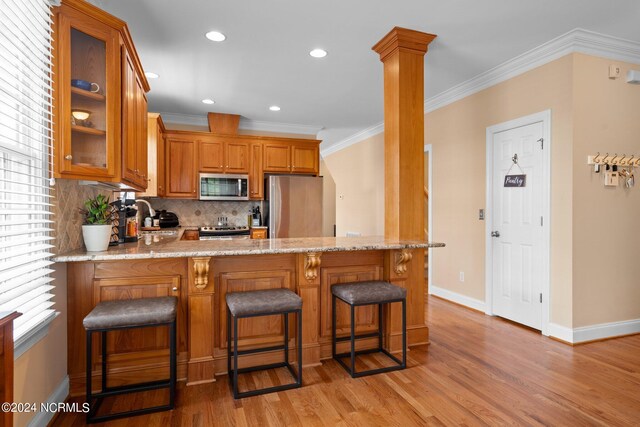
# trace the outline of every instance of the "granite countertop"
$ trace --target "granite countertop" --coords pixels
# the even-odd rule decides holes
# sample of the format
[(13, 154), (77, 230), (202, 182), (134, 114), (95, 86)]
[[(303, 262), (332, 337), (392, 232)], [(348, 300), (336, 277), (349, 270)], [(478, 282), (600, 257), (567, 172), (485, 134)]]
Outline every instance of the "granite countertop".
[(138, 259), (213, 256), (250, 255), (316, 252), (349, 251), (442, 247), (446, 244), (414, 240), (389, 240), (379, 236), (355, 237), (321, 237), (299, 238), (259, 239), (209, 240), (197, 241), (179, 240), (183, 231), (179, 231), (176, 235), (159, 235), (143, 236), (137, 243), (129, 243), (111, 247), (107, 251), (99, 252), (88, 252), (83, 249), (64, 253), (53, 257), (54, 262), (76, 262)]

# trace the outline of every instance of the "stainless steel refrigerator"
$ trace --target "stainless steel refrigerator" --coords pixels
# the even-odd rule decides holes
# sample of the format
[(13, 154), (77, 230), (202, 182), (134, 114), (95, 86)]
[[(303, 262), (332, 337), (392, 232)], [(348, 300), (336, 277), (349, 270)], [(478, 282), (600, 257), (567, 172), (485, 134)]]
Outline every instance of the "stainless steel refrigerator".
[(266, 177), (266, 214), (265, 221), (269, 228), (269, 238), (300, 237), (322, 237), (322, 215), (323, 181), (322, 177), (282, 175), (274, 175)]

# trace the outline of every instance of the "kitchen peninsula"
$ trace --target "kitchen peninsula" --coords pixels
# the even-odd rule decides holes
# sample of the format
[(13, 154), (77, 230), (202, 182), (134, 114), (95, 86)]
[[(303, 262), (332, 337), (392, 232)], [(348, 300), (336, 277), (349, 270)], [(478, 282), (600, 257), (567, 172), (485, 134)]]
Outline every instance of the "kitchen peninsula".
[[(291, 289), (303, 298), (303, 365), (314, 366), (331, 357), (330, 287), (338, 283), (384, 279), (408, 289), (407, 324), (409, 346), (428, 343), (428, 329), (425, 324), (422, 253), (425, 248), (445, 245), (415, 240), (393, 240), (380, 237), (331, 237), (279, 239), (184, 241), (179, 233), (173, 236), (153, 236), (151, 241), (126, 244), (101, 252), (94, 253), (78, 250), (57, 256), (54, 261), (67, 263), (68, 287), (68, 366), (72, 395), (80, 395), (84, 392), (85, 354), (76, 350), (86, 345), (82, 320), (99, 301), (172, 295), (179, 298), (178, 331), (178, 378), (187, 381), (188, 385), (215, 381), (215, 375), (226, 373), (226, 348), (227, 344), (225, 298), (226, 292), (281, 288)], [(110, 376), (115, 385), (160, 376), (166, 371), (168, 336), (164, 330), (150, 329), (112, 333), (107, 344), (110, 357)], [(239, 345), (243, 348), (262, 347), (281, 342), (284, 327), (279, 316), (242, 320)], [(383, 322), (393, 320), (385, 341), (392, 352), (401, 349), (399, 310), (393, 307), (383, 313)], [(377, 331), (378, 315), (374, 307), (359, 307), (356, 314), (357, 333)], [(347, 309), (339, 306), (337, 322), (338, 333), (346, 333), (349, 323)], [(241, 360), (241, 366), (255, 363), (255, 358), (278, 360), (279, 352), (248, 356)], [(94, 346), (95, 376), (99, 382), (99, 348)], [(290, 331), (291, 357), (295, 357), (295, 331)], [(374, 345), (374, 338), (362, 342), (362, 348)]]

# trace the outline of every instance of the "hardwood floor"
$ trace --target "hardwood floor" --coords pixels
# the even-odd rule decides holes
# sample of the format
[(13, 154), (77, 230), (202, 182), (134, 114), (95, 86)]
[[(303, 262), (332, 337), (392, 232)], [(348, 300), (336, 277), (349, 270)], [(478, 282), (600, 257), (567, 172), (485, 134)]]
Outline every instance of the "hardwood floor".
[[(321, 367), (304, 369), (304, 387), (298, 389), (234, 401), (230, 394), (226, 377), (219, 377), (217, 383), (178, 388), (177, 410), (110, 422), (108, 426), (321, 426), (411, 426), (434, 425), (596, 425), (619, 426), (640, 425), (640, 335), (571, 347), (542, 336), (537, 332), (430, 297), (427, 308), (431, 344), (410, 350), (407, 370), (352, 380), (335, 361), (326, 361)], [(84, 426), (84, 414), (61, 414), (54, 422), (55, 426)], [(253, 386), (287, 379), (285, 375), (273, 373), (247, 378), (247, 385)], [(113, 407), (146, 403), (150, 396), (117, 400)]]

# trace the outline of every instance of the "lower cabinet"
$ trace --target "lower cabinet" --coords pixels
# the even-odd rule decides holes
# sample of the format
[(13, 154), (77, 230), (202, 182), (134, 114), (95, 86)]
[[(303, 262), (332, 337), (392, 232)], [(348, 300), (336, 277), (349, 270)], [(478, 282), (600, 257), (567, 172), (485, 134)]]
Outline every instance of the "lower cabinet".
[[(171, 259), (167, 260), (150, 260), (110, 261), (91, 263), (72, 263), (68, 265), (68, 370), (70, 378), (72, 395), (80, 395), (84, 393), (86, 359), (85, 355), (86, 333), (82, 325), (82, 320), (99, 302), (125, 299), (170, 296), (178, 296), (178, 327), (177, 334), (179, 367), (178, 378), (186, 378), (187, 340), (187, 302), (184, 286), (187, 280), (186, 259)], [(115, 386), (138, 382), (164, 378), (168, 370), (169, 338), (167, 326), (107, 332), (108, 370), (109, 386)], [(101, 342), (97, 332), (93, 342), (93, 382), (98, 388), (100, 383), (101, 349)]]

